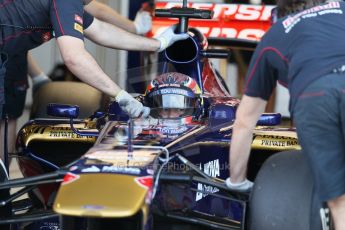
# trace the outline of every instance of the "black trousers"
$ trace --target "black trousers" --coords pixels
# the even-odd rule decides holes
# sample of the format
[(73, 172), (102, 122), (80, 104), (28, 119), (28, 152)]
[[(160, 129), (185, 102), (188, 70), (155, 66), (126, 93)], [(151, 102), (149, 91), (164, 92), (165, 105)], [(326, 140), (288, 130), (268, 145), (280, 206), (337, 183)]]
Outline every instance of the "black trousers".
[(334, 73), (322, 77), (309, 85), (298, 98), (294, 110), (294, 120), (296, 124), (299, 141), (305, 154), (306, 154), (312, 169), (315, 181), (316, 189), (322, 201), (327, 201), (345, 194), (345, 73)]

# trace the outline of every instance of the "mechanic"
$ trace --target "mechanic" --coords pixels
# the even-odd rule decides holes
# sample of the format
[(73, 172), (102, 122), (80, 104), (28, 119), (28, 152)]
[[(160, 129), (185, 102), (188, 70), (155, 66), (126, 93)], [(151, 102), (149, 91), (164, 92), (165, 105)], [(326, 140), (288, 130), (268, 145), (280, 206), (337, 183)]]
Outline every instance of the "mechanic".
[(54, 1), (34, 0), (29, 2), (24, 0), (10, 1), (0, 0), (1, 43), (0, 80), (0, 116), (2, 116), (3, 103), (5, 103), (4, 94), (4, 77), (6, 69), (6, 64), (10, 59), (16, 55), (20, 55), (35, 47), (49, 40), (54, 36), (56, 40), (63, 59), (67, 67), (84, 82), (98, 89), (104, 93), (114, 98), (120, 105), (123, 110), (133, 117), (137, 117), (141, 115), (147, 116), (149, 110), (131, 96), (125, 91), (120, 89), (102, 70), (91, 55), (85, 50), (83, 41), (84, 35), (93, 41), (107, 47), (119, 49), (135, 50), (156, 51), (160, 52), (176, 41), (187, 38), (188, 34), (174, 34), (174, 26), (170, 27), (155, 39), (146, 38), (132, 34), (110, 24), (93, 17), (82, 9), (86, 5), (92, 0), (85, 1), (79, 0), (68, 1), (58, 0)]
[[(26, 55), (27, 51), (9, 58), (9, 61), (6, 65), (7, 69), (5, 79), (5, 102), (3, 110), (3, 118), (6, 114), (8, 117), (8, 152), (14, 152), (17, 124), (17, 119), (22, 115), (24, 108), (26, 96), (26, 91), (28, 87), (27, 72), (32, 80), (32, 95), (34, 95), (38, 88), (44, 84), (51, 81), (49, 77), (45, 74), (30, 54)], [(149, 12), (141, 10), (136, 14), (134, 21), (129, 20), (118, 13), (110, 7), (97, 1), (91, 1), (84, 9), (93, 16), (101, 20), (119, 27), (129, 32), (143, 35), (150, 31), (152, 26), (152, 19)], [(4, 130), (4, 123), (0, 127), (0, 140), (3, 140)], [(2, 156), (3, 148), (0, 148), (0, 156)]]
[[(39, 45), (45, 41), (50, 39), (53, 31), (55, 36), (63, 58), (67, 65), (78, 77), (109, 95), (114, 97), (120, 90), (118, 86), (108, 78), (86, 51), (83, 42), (84, 34), (93, 41), (112, 48), (128, 49), (135, 50), (161, 51), (177, 40), (188, 38), (186, 34), (178, 35), (173, 33), (173, 27), (171, 27), (160, 36), (155, 39), (149, 39), (133, 35), (108, 24), (93, 18), (87, 12), (83, 13), (83, 1), (77, 0), (67, 3), (61, 0), (50, 2), (34, 0), (38, 2), (27, 2), (23, 1), (9, 2), (2, 0), (1, 15), (2, 42), (1, 47), (2, 52), (8, 55), (12, 55), (23, 52)], [(118, 101), (120, 98), (133, 101), (133, 98), (121, 90)], [(137, 116), (144, 109), (141, 107), (135, 111), (127, 111)], [(131, 104), (127, 102), (126, 105), (133, 109)], [(94, 77), (88, 77), (91, 75), (96, 75), (96, 79)], [(125, 106), (122, 106), (127, 110), (130, 109)]]
[(289, 108), (297, 128), (298, 138), (303, 150), (312, 168), (316, 187), (319, 197), (329, 205), (336, 230), (345, 229), (345, 118), (345, 47), (343, 43), (345, 24), (344, 16), (345, 8), (345, 2), (330, 2), (326, 3), (322, 0), (277, 0), (278, 20), (264, 36), (254, 52), (246, 78), (245, 93), (237, 110), (231, 142), (229, 157), (230, 163), (230, 177), (226, 181), (226, 185), (233, 189), (241, 191), (250, 189), (253, 184), (246, 179), (247, 165), (250, 153), (253, 131), (260, 116), (264, 111), (268, 99), (276, 85), (279, 80), (290, 89), (290, 103)]

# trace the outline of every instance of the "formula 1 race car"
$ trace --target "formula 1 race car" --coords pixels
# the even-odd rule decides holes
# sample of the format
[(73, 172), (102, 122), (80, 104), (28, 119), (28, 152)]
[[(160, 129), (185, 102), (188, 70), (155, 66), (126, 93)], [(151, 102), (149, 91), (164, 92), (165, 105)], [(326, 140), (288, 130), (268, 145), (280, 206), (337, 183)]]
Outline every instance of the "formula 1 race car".
[[(17, 140), (17, 159), (24, 178), (8, 180), (4, 167), (0, 167), (0, 227), (16, 229), (251, 229), (321, 229), (321, 224), (325, 224), (327, 213), (313, 193), (313, 185), (309, 169), (303, 158), (294, 128), (279, 126), (281, 115), (275, 113), (262, 115), (255, 130), (248, 170), (249, 179), (255, 182), (253, 190), (246, 192), (233, 191), (226, 187), (224, 181), (229, 176), (228, 157), (234, 119), (239, 100), (231, 96), (223, 79), (214, 68), (209, 58), (228, 57), (228, 50), (209, 50), (207, 39), (198, 29), (188, 28), (188, 18), (212, 19), (212, 11), (189, 8), (184, 0), (183, 7), (156, 10), (156, 16), (179, 18), (179, 32), (189, 32), (190, 38), (177, 42), (165, 51), (162, 64), (155, 67), (155, 72), (148, 77), (142, 76), (145, 71), (140, 71), (141, 77), (147, 81), (148, 88), (144, 95), (138, 95), (137, 99), (151, 108), (151, 118), (129, 119), (116, 102), (111, 103), (107, 112), (97, 112), (85, 120), (78, 119), (78, 105), (49, 104), (48, 111), (50, 115), (66, 119), (37, 119), (29, 121), (19, 132)], [(18, 200), (24, 193), (27, 197)]]

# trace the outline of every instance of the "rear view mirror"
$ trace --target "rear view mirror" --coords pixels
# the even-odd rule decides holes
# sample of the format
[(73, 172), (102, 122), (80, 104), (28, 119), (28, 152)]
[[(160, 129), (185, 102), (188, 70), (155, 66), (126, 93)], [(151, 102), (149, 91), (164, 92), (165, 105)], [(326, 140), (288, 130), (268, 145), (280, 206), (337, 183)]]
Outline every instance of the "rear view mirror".
[(265, 113), (261, 115), (257, 123), (257, 125), (262, 126), (272, 126), (279, 125), (281, 122), (281, 114), (279, 113)]
[(47, 114), (51, 116), (61, 117), (70, 118), (77, 118), (79, 115), (79, 106), (73, 105), (61, 104), (50, 103), (47, 107)]

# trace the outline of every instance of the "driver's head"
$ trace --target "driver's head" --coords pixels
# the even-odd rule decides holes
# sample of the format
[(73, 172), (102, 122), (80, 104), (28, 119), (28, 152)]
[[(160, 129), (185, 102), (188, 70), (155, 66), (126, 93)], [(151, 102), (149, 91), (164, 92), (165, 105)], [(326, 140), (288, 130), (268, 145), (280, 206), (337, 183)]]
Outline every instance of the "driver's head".
[(186, 75), (180, 73), (174, 72), (169, 72), (171, 73), (166, 73), (159, 76), (155, 79), (151, 81), (147, 88), (145, 95), (145, 101), (147, 106), (150, 107), (151, 111), (150, 116), (157, 118), (179, 118), (188, 116), (192, 116), (196, 110), (200, 105), (200, 94), (201, 92), (195, 80)]

